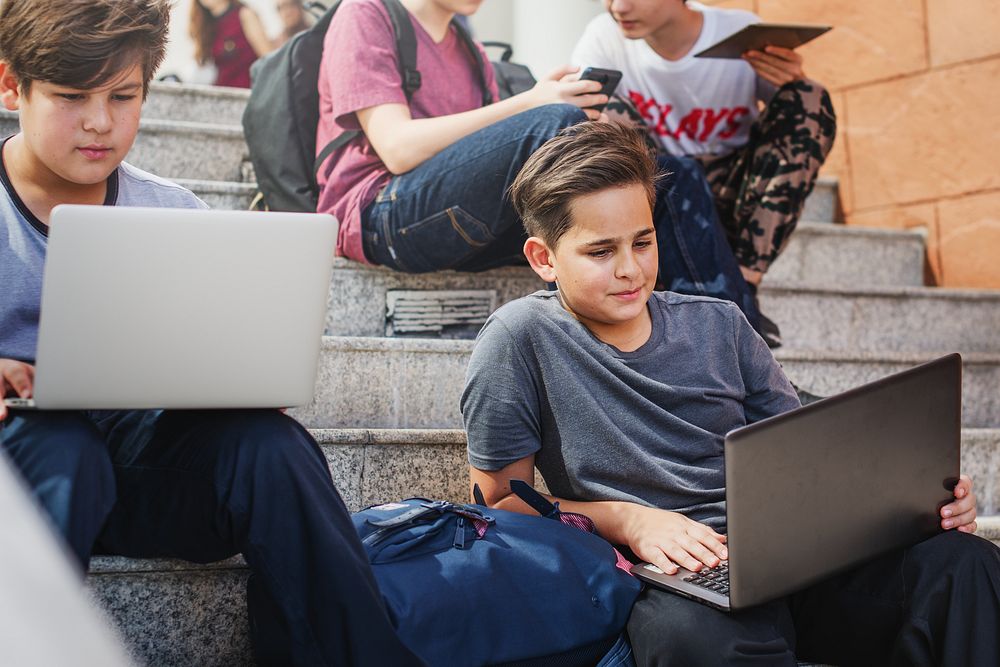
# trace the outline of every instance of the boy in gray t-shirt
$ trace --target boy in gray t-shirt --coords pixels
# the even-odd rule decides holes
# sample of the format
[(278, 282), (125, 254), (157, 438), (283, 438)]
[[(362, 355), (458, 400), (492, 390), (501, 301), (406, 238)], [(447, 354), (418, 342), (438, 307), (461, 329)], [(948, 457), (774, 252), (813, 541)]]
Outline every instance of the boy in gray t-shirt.
[[(656, 168), (641, 138), (632, 130), (610, 123), (584, 123), (563, 131), (530, 157), (510, 191), (529, 235), (523, 253), (542, 280), (556, 283), (559, 291), (533, 294), (499, 308), (480, 332), (469, 366), (462, 406), (468, 436), (471, 476), (492, 506), (532, 513), (510, 490), (511, 478), (532, 482), (536, 465), (561, 508), (590, 515), (602, 536), (669, 572), (713, 566), (726, 558), (723, 438), (728, 430), (798, 407), (796, 394), (764, 343), (734, 305), (713, 299), (652, 292), (657, 272), (657, 247), (651, 216)], [(1000, 664), (1000, 644), (993, 636), (1000, 619), (1000, 549), (975, 536), (975, 496), (966, 477), (955, 488), (955, 501), (941, 509), (943, 534), (910, 548), (895, 552), (786, 598), (731, 615), (658, 589), (645, 590), (632, 612), (628, 631), (638, 664), (795, 664), (795, 656), (836, 664), (889, 663), (891, 656), (908, 664)]]

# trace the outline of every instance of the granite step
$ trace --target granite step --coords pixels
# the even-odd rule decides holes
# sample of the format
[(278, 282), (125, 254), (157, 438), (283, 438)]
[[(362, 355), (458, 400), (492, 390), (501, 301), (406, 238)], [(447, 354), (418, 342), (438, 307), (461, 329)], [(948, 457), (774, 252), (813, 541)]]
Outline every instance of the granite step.
[[(459, 402), (472, 341), (365, 337), (325, 337), (321, 349), (315, 397), (311, 404), (290, 411), (309, 428), (460, 428)], [(791, 380), (804, 389), (823, 395), (833, 394), (902, 370), (941, 355), (937, 353), (836, 353), (781, 348), (775, 354)], [(964, 365), (963, 425), (967, 427), (1000, 427), (1000, 355), (967, 354)]]
[(241, 126), (243, 112), (250, 94), (248, 89), (192, 84), (183, 84), (167, 82), (151, 82), (147, 99), (143, 107), (142, 116), (148, 119), (170, 120), (194, 122), (209, 122), (226, 125)]
[(1000, 338), (996, 333), (1000, 328), (1000, 290), (953, 289), (913, 287), (813, 288), (792, 283), (769, 282), (760, 292), (761, 310), (780, 326), (784, 343), (792, 347), (860, 352), (917, 352), (951, 350), (967, 353), (1000, 353)]
[[(810, 286), (824, 288), (861, 288), (916, 287), (922, 284), (923, 236), (917, 233), (889, 231), (820, 223), (801, 223), (786, 250), (773, 267), (761, 291), (766, 294), (773, 285)], [(544, 287), (539, 278), (526, 266), (510, 267), (477, 273), (444, 271), (427, 274), (407, 274), (339, 258), (334, 263), (327, 330), (330, 335), (355, 336), (382, 336), (386, 334), (387, 292), (399, 290), (414, 291), (470, 290), (491, 293), (494, 307)]]
[[(252, 180), (247, 150), (241, 128), (237, 126), (179, 121), (150, 119), (141, 121), (139, 132), (133, 147), (125, 159), (133, 165), (168, 179), (183, 178), (190, 179), (245, 182)], [(0, 135), (4, 136), (20, 131), (16, 112), (0, 111)]]
[(212, 180), (182, 179), (171, 179), (195, 193), (213, 209), (224, 210), (248, 210), (253, 199), (257, 192), (256, 184), (251, 182), (217, 181)]

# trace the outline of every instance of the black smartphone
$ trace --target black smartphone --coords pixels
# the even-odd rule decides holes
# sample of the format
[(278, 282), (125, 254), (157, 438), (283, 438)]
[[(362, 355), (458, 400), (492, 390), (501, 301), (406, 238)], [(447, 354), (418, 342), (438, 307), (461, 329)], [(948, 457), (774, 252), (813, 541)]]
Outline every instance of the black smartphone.
[[(621, 79), (622, 75), (622, 71), (592, 67), (586, 67), (580, 75), (580, 80), (591, 80), (600, 82), (602, 86), (599, 92), (610, 97), (614, 92)], [(590, 108), (600, 111), (605, 107), (601, 104)]]

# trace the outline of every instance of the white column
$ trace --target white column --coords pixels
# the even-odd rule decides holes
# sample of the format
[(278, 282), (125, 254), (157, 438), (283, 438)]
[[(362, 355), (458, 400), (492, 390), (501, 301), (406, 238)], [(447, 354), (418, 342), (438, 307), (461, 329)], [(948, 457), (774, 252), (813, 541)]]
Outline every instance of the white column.
[(604, 11), (604, 4), (599, 0), (490, 0), (495, 3), (509, 3), (513, 5), (514, 55), (516, 60), (529, 66), (538, 79), (560, 65), (567, 63), (573, 48), (587, 23), (595, 16)]

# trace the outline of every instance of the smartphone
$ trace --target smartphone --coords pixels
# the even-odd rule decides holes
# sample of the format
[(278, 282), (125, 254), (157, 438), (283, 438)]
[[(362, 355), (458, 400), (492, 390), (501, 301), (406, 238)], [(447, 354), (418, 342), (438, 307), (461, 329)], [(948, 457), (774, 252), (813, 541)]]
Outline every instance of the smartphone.
[[(586, 67), (580, 75), (580, 80), (591, 80), (600, 82), (602, 86), (599, 92), (610, 97), (614, 92), (622, 77), (622, 72), (617, 70), (605, 69), (593, 67)], [(599, 111), (603, 110), (604, 104), (589, 108)]]

